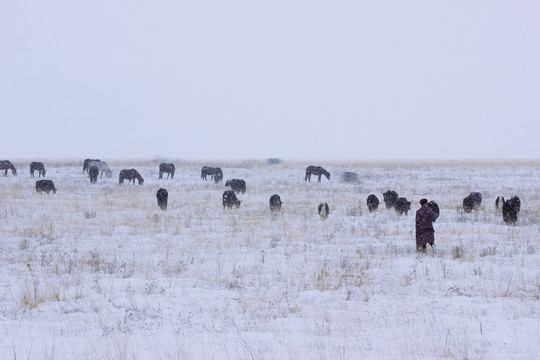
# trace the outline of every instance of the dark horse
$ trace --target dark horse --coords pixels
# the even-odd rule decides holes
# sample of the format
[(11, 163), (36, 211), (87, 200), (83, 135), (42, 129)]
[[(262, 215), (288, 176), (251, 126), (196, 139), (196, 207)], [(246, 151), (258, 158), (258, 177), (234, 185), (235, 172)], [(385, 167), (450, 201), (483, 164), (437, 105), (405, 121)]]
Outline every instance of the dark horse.
[(223, 173), (221, 168), (219, 167), (215, 167), (203, 166), (201, 170), (201, 179), (206, 180), (207, 180), (207, 176), (211, 176), (211, 178), (215, 183), (220, 182), (223, 180)]
[(17, 173), (16, 169), (13, 165), (9, 160), (3, 160), (1, 161), (0, 162), (0, 170), (5, 170), (5, 172), (4, 176), (7, 176), (8, 169), (11, 169), (13, 175), (16, 175)]
[(170, 174), (170, 178), (173, 179), (174, 177), (175, 169), (175, 165), (172, 163), (161, 163), (159, 166), (159, 179), (163, 179), (163, 175), (164, 171), (166, 173), (168, 178)]
[(317, 175), (318, 177), (318, 182), (321, 182), (321, 176), (324, 175), (329, 181), (330, 179), (330, 173), (323, 168), (319, 166), (308, 166), (306, 169), (305, 181), (309, 181), (310, 182), (311, 175)]
[(135, 183), (135, 179), (137, 179), (139, 183), (139, 185), (143, 185), (144, 181), (142, 177), (136, 169), (124, 169), (120, 171), (119, 178), (119, 184), (123, 186), (124, 180), (128, 180), (128, 183), (132, 181), (134, 185)]
[(93, 161), (100, 162), (100, 160), (98, 159), (85, 159), (83, 163), (83, 173), (86, 172), (88, 172), (89, 168), (89, 163)]
[(30, 171), (31, 177), (34, 177), (34, 172), (37, 171), (38, 171), (38, 177), (42, 177), (41, 176), (45, 177), (46, 171), (42, 162), (31, 162), (30, 165)]

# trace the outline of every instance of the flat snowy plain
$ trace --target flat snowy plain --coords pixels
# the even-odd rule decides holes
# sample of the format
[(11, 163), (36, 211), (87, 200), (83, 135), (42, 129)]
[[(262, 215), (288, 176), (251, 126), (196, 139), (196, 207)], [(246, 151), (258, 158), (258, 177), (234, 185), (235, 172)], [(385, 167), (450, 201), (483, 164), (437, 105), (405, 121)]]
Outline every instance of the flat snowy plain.
[[(462, 359), (537, 359), (540, 351), (540, 162), (285, 162), (269, 166), (265, 161), (207, 162), (176, 161), (175, 179), (158, 180), (158, 161), (108, 161), (115, 176), (91, 185), (80, 161), (43, 161), (59, 192), (39, 195), (29, 172), (29, 160), (13, 161), (19, 174), (0, 178), (0, 359)], [(440, 203), (441, 215), (435, 224), (437, 254), (415, 252), (414, 215), (423, 196)], [(223, 167), (224, 179), (245, 178), (248, 192), (237, 196), (243, 201), (240, 209), (224, 210), (220, 202), (225, 184), (200, 180), (200, 170), (203, 165)], [(414, 202), (408, 216), (400, 216), (381, 205), (376, 213), (368, 213), (365, 200), (373, 192), (382, 200), (381, 192), (391, 189)], [(510, 197), (517, 194), (523, 203), (517, 226), (507, 226), (494, 206), (496, 196)], [(331, 172), (331, 181), (305, 183), (304, 174), (306, 165), (321, 165)], [(119, 169), (136, 167), (145, 179), (144, 185), (118, 185)], [(480, 191), (484, 199), (480, 210), (466, 215), (461, 209), (462, 199), (472, 191)], [(169, 191), (169, 208), (165, 212), (158, 209), (155, 193), (161, 186)], [(277, 192), (284, 202), (281, 214), (272, 215), (268, 208), (268, 198)], [(322, 201), (327, 201), (331, 212), (327, 221), (321, 221), (315, 208)], [(352, 184), (339, 181), (341, 171), (357, 172), (361, 181)]]

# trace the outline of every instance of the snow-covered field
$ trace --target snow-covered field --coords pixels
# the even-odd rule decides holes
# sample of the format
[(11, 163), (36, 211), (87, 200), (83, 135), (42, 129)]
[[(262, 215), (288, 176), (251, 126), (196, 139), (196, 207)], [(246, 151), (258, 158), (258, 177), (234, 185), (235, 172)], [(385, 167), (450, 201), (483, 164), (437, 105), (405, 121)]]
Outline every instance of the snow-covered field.
[[(338, 162), (315, 163), (285, 162), (272, 166), (263, 161), (211, 162), (176, 162), (175, 179), (158, 180), (158, 163), (147, 161), (113, 161), (106, 158), (115, 176), (92, 185), (82, 171), (82, 161), (43, 161), (59, 192), (38, 195), (26, 161), (13, 161), (19, 173), (0, 178), (0, 359), (397, 359), (536, 359), (540, 353), (540, 162), (476, 162), (416, 163)], [(438, 201), (442, 214), (435, 224), (437, 253), (416, 254), (414, 238), (414, 214), (422, 197)], [(225, 185), (199, 179), (202, 165), (222, 166), (225, 178), (245, 178), (248, 192), (237, 197), (243, 201), (240, 209), (224, 210), (220, 202)], [(368, 195), (392, 189), (413, 202), (411, 212), (403, 217), (381, 205), (376, 213), (368, 213), (365, 202)], [(506, 226), (493, 206), (498, 194), (508, 198), (517, 193), (523, 203), (517, 226)], [(304, 183), (306, 165), (322, 165), (333, 174), (330, 181)], [(480, 191), (484, 199), (481, 210), (467, 215), (460, 208), (464, 197), (472, 191)], [(144, 185), (118, 185), (118, 170), (135, 167), (145, 179)], [(272, 215), (268, 208), (269, 196), (277, 192), (284, 202), (281, 214)], [(158, 209), (155, 193), (161, 186), (169, 191), (169, 210)], [(360, 175), (359, 184), (341, 183), (339, 173), (352, 170)], [(315, 209), (322, 200), (330, 204), (330, 217), (322, 222)]]

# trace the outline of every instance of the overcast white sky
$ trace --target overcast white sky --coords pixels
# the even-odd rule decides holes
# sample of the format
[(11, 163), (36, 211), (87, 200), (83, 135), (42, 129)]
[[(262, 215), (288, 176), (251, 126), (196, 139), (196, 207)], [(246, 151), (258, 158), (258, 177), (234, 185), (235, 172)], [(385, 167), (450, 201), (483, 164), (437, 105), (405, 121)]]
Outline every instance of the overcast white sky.
[(279, 157), (289, 159), (399, 159), (540, 158), (540, 1), (533, 1), (228, 1), (0, 1), (0, 158), (95, 157), (105, 158), (166, 156), (190, 159), (237, 159)]

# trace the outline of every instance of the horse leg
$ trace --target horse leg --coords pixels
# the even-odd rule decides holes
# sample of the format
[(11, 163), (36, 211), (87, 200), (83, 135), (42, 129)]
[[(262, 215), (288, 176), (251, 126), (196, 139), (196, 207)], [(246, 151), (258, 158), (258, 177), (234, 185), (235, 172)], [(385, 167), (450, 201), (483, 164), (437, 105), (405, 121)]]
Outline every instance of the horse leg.
[(320, 184), (321, 180), (321, 175), (323, 174), (319, 174), (318, 177), (318, 181)]

